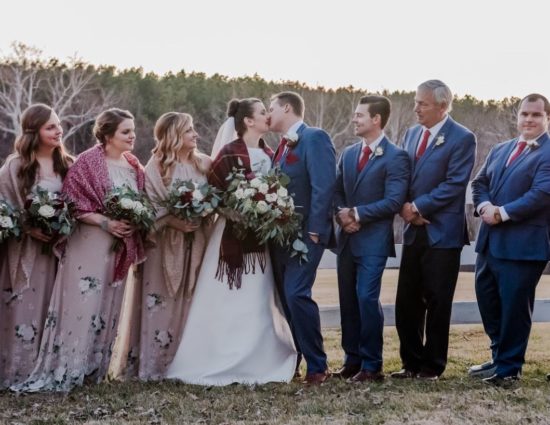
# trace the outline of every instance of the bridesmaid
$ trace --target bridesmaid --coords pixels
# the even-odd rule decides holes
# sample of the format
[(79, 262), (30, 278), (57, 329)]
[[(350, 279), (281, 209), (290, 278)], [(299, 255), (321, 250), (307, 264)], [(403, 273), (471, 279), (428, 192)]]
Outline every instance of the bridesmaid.
[[(187, 113), (170, 112), (161, 116), (156, 123), (154, 131), (156, 145), (152, 152), (152, 156), (145, 168), (146, 178), (146, 191), (157, 209), (156, 234), (151, 235), (156, 247), (147, 250), (147, 259), (143, 267), (141, 331), (140, 345), (139, 378), (145, 380), (164, 378), (168, 366), (172, 360), (178, 347), (206, 244), (205, 227), (203, 223), (193, 223), (181, 220), (169, 214), (161, 205), (161, 201), (165, 199), (175, 180), (193, 180), (201, 184), (207, 182), (207, 174), (211, 165), (211, 158), (197, 151), (198, 136), (193, 126), (192, 117)], [(187, 245), (184, 233), (194, 232), (193, 242)]]
[[(56, 256), (41, 255), (41, 244), (51, 239), (36, 228), (27, 228), (21, 242), (13, 240), (6, 243), (0, 259), (0, 286), (3, 292), (0, 301), (0, 389), (24, 381), (32, 371), (38, 352), (48, 305), (54, 284), (57, 262)], [(7, 200), (14, 208), (23, 209), (26, 197), (38, 185), (52, 192), (60, 192), (63, 180), (74, 158), (67, 154), (62, 143), (63, 132), (58, 116), (49, 106), (42, 104), (33, 104), (22, 113), (20, 134), (15, 143), (14, 152), (6, 161), (0, 170), (0, 198)]]
[[(127, 110), (109, 109), (98, 116), (94, 128), (94, 134), (99, 144), (82, 153), (71, 168), (63, 184), (63, 192), (75, 202), (79, 224), (75, 232), (68, 240), (64, 256), (61, 260), (48, 312), (38, 360), (35, 369), (24, 384), (11, 387), (16, 391), (68, 391), (75, 386), (82, 385), (85, 379), (89, 382), (100, 382), (107, 374), (121, 306), (126, 277), (131, 264), (144, 260), (142, 242), (137, 232), (126, 222), (110, 219), (104, 215), (103, 201), (108, 191), (114, 187), (128, 185), (135, 190), (144, 188), (144, 175), (142, 167), (136, 157), (130, 154), (135, 142), (134, 118)], [(123, 239), (124, 248), (116, 253), (110, 249), (114, 236)]]

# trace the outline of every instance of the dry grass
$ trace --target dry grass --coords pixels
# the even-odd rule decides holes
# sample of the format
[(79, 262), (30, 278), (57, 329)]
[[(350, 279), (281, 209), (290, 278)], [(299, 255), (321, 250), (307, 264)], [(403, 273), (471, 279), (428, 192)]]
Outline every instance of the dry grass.
[[(544, 374), (550, 367), (550, 324), (536, 324), (533, 330), (521, 385), (513, 390), (492, 389), (466, 377), (465, 370), (471, 363), (485, 361), (488, 354), (487, 340), (480, 326), (453, 326), (451, 336), (449, 365), (443, 379), (436, 383), (386, 381), (382, 384), (364, 385), (353, 385), (334, 379), (319, 388), (304, 388), (300, 383), (267, 385), (259, 387), (232, 386), (224, 388), (206, 388), (170, 382), (157, 383), (117, 382), (81, 388), (68, 395), (39, 394), (20, 396), (4, 393), (0, 393), (0, 423), (60, 424), (185, 423), (219, 424), (223, 423), (284, 424), (448, 424), (550, 424), (550, 384), (544, 380)], [(385, 372), (399, 368), (398, 345), (395, 329), (387, 328), (385, 332)], [(340, 365), (339, 330), (325, 330), (326, 345), (332, 368)]]

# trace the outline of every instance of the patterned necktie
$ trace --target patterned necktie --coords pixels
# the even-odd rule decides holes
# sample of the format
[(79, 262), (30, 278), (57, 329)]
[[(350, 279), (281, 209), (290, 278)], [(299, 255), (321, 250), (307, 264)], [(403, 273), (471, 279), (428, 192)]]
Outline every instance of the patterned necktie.
[(277, 155), (274, 161), (275, 164), (279, 162), (281, 159), (284, 153), (287, 143), (287, 139), (283, 137), (280, 142), (277, 153)]
[(508, 161), (507, 166), (510, 166), (516, 158), (518, 158), (521, 154), (527, 145), (527, 142), (525, 141), (520, 141), (517, 145), (517, 149), (515, 153), (510, 157)]
[(362, 155), (358, 163), (357, 168), (357, 172), (361, 172), (367, 163), (372, 152), (369, 146), (365, 146), (362, 150)]
[(422, 156), (425, 152), (427, 147), (427, 143), (430, 136), (431, 135), (429, 130), (425, 130), (424, 133), (422, 141), (416, 154), (416, 160), (418, 161)]

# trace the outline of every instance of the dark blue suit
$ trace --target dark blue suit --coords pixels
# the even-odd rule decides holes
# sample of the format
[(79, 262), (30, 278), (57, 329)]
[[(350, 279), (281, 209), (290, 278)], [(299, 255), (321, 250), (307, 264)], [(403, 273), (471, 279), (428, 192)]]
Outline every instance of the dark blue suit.
[(496, 366), (496, 374), (502, 377), (519, 375), (522, 368), (529, 335), (536, 287), (546, 263), (550, 258), (549, 225), (548, 221), (550, 205), (550, 136), (546, 132), (537, 139), (538, 149), (529, 149), (507, 166), (507, 162), (516, 145), (518, 138), (496, 145), (489, 154), (484, 165), (472, 183), (474, 203), (476, 208), (485, 201), (504, 208), (510, 219), (505, 222), (492, 226), (481, 224), (476, 247), (478, 254), (476, 265), (476, 292), (485, 330), (491, 340), (492, 356)]
[(356, 207), (361, 226), (359, 232), (348, 234), (342, 230), (337, 233), (338, 277), (342, 333), (342, 346), (346, 354), (345, 365), (360, 365), (361, 369), (377, 372), (382, 370), (383, 324), (384, 320), (381, 305), (379, 300), (382, 276), (388, 256), (395, 256), (393, 225), (394, 215), (399, 212), (406, 198), (410, 175), (410, 166), (407, 154), (384, 137), (379, 144), (377, 149), (382, 155), (372, 155), (362, 171), (358, 172), (357, 168), (363, 144), (360, 142), (346, 148), (341, 155), (338, 167), (336, 189), (334, 202), (336, 209)]
[[(325, 249), (333, 238), (332, 211), (332, 201), (336, 176), (336, 163), (334, 146), (328, 134), (323, 130), (302, 124), (298, 130), (298, 143), (295, 147), (287, 149), (278, 164), (283, 172), (291, 178), (288, 188), (293, 197), (297, 209), (303, 216), (303, 239), (308, 247), (308, 262), (300, 264), (296, 257), (291, 258), (288, 249), (272, 247), (272, 258), (276, 282), (281, 294), (284, 309), (291, 326), (298, 351), (306, 358), (308, 373), (323, 373), (327, 368), (327, 359), (323, 347), (318, 306), (312, 298), (312, 287), (315, 280), (317, 268)], [(308, 233), (315, 233), (319, 235), (319, 243), (315, 244), (311, 240)], [(281, 145), (275, 155), (277, 159)]]
[(452, 302), (460, 265), (460, 253), (463, 245), (469, 243), (465, 214), (465, 192), (475, 160), (476, 139), (472, 132), (449, 117), (421, 158), (416, 162), (416, 152), (422, 133), (422, 126), (418, 125), (408, 130), (404, 139), (404, 148), (408, 153), (412, 171), (407, 201), (414, 202), (421, 215), (431, 223), (420, 227), (408, 223), (404, 230), (404, 246), (400, 269), (396, 302), (396, 324), (401, 343), (400, 352), (404, 368), (412, 371), (440, 375), (446, 367)]

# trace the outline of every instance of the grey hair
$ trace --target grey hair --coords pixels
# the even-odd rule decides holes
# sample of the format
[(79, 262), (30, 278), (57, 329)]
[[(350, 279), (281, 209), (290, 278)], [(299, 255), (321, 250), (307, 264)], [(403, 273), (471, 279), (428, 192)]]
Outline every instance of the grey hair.
[(450, 89), (446, 84), (439, 80), (429, 80), (424, 82), (418, 86), (418, 90), (427, 90), (433, 93), (436, 103), (441, 104), (447, 104), (447, 112), (451, 112), (452, 108), (453, 95)]

